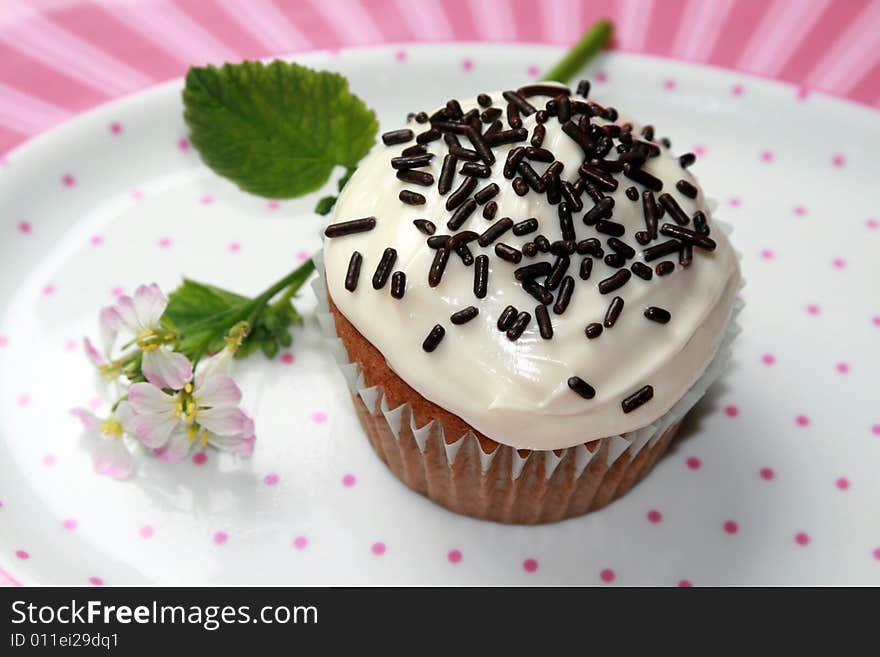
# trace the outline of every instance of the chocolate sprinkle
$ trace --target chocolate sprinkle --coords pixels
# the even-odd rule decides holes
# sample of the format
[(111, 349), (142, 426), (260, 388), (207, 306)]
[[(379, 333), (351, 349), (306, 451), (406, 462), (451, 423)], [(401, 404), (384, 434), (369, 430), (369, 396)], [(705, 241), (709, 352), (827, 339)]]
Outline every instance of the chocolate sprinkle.
[(498, 119), (503, 113), (501, 109), (496, 107), (490, 107), (482, 112), (480, 115), (480, 119), (485, 123), (490, 123)]
[(514, 224), (512, 230), (514, 235), (521, 236), (529, 234), (538, 230), (539, 224), (537, 218), (530, 218)]
[(680, 225), (686, 225), (690, 223), (690, 219), (677, 202), (669, 193), (663, 193), (658, 198), (659, 203), (668, 211), (670, 216)]
[(606, 220), (601, 220), (595, 223), (595, 229), (597, 232), (618, 237), (622, 236), (625, 232), (625, 227), (619, 223)]
[(507, 331), (512, 325), (517, 316), (517, 310), (513, 305), (508, 305), (503, 310), (497, 321), (497, 326), (500, 331)]
[(429, 236), (434, 234), (436, 230), (436, 227), (434, 223), (428, 220), (424, 219), (417, 219), (412, 222), (421, 232)]
[(591, 274), (593, 262), (592, 258), (586, 256), (581, 262), (579, 270), (579, 277), (583, 280), (588, 280)]
[(626, 163), (623, 168), (624, 175), (635, 182), (641, 184), (651, 190), (659, 192), (663, 187), (663, 181), (643, 169), (635, 167), (630, 163)]
[(601, 294), (606, 294), (615, 291), (624, 285), (631, 278), (631, 272), (627, 269), (620, 269), (609, 277), (599, 282), (598, 287)]
[(417, 135), (416, 139), (417, 143), (423, 145), (429, 143), (438, 139), (441, 137), (441, 133), (437, 128), (431, 128)]
[(549, 240), (543, 235), (540, 234), (535, 237), (533, 241), (537, 246), (540, 251), (545, 253), (549, 251), (551, 246)]
[[(616, 295), (612, 300), (606, 312), (603, 324), (605, 328), (610, 328), (614, 326), (622, 311), (624, 306), (624, 302), (622, 298)], [(628, 270), (622, 270), (628, 272)]]
[(407, 142), (413, 139), (414, 135), (413, 131), (410, 129), (400, 129), (383, 133), (381, 137), (384, 144), (388, 146)]
[(516, 280), (520, 281), (548, 276), (552, 270), (552, 265), (548, 262), (542, 261), (517, 268), (514, 272), (514, 276)]
[(495, 183), (490, 183), (475, 193), (474, 198), (478, 204), (483, 204), (498, 194), (500, 190), (499, 186)]
[(679, 163), (682, 168), (687, 168), (694, 164), (696, 160), (696, 156), (692, 153), (685, 153), (678, 158)]
[(705, 214), (701, 211), (696, 211), (693, 216), (693, 222), (695, 230), (699, 235), (707, 236), (710, 234), (710, 230), (707, 224), (707, 220)]
[[(529, 186), (537, 193), (542, 193), (545, 191), (545, 187), (544, 183), (531, 165), (523, 159), (521, 159), (516, 167), (518, 171)], [(528, 149), (524, 150), (527, 154)]]
[(487, 165), (476, 162), (465, 162), (459, 171), (459, 173), (469, 176), (474, 176), (480, 178), (488, 178), (491, 174), (491, 170)]
[(562, 280), (556, 300), (556, 302), (553, 307), (554, 313), (558, 315), (563, 314), (569, 305), (573, 291), (575, 282), (573, 276), (565, 276)]
[(414, 145), (404, 149), (401, 153), (402, 156), (406, 157), (418, 155), (423, 155), (427, 153), (427, 149), (422, 145)]
[(585, 177), (601, 189), (608, 191), (615, 191), (618, 186), (618, 180), (611, 175), (587, 164), (582, 164), (578, 171)]
[(584, 399), (593, 399), (596, 393), (595, 389), (578, 376), (572, 376), (567, 381), (568, 387)]
[(482, 93), (477, 96), (477, 100), (478, 104), (482, 107), (488, 107), (493, 103), (491, 98), (488, 94)]
[(441, 195), (445, 195), (450, 190), (453, 179), (455, 175), (455, 171), (458, 161), (457, 157), (452, 154), (447, 154), (444, 159), (438, 183), (438, 191)]
[(475, 258), (474, 279), (473, 291), (476, 297), (482, 299), (487, 295), (489, 267), (489, 257), (486, 255), (480, 255)]
[(522, 120), (517, 106), (512, 103), (508, 103), (506, 109), (506, 116), (508, 124), (512, 128), (522, 128)]
[(516, 105), (519, 110), (525, 115), (528, 116), (536, 112), (538, 110), (522, 96), (516, 92), (512, 91), (506, 91), (502, 93), (503, 98), (512, 104)]
[(567, 202), (564, 201), (559, 204), (557, 209), (561, 232), (563, 239), (573, 241), (576, 239), (576, 235), (573, 222), (572, 215)]
[(472, 176), (466, 176), (463, 180), (459, 187), (447, 198), (445, 206), (447, 210), (451, 211), (457, 208), (464, 203), (476, 187), (478, 183), (476, 178)]
[(568, 255), (575, 253), (578, 244), (573, 240), (557, 240), (550, 244), (550, 253), (557, 256)]
[(648, 262), (673, 253), (679, 250), (682, 244), (676, 240), (669, 240), (645, 249), (642, 253), (644, 260)]
[(582, 218), (585, 225), (595, 225), (600, 219), (610, 217), (614, 206), (614, 199), (610, 197), (604, 197), (592, 208), (585, 213)]
[[(560, 187), (561, 193), (572, 212), (580, 212), (583, 208), (583, 203), (578, 193), (574, 189), (573, 185), (567, 181), (560, 181)], [(553, 180), (559, 180), (558, 177)]]
[(607, 241), (608, 246), (617, 253), (627, 259), (635, 258), (635, 250), (625, 243), (614, 237), (610, 237)]
[(637, 201), (639, 197), (638, 190), (633, 186), (629, 186), (625, 191), (626, 197), (633, 201)]
[(600, 258), (604, 255), (600, 240), (596, 238), (588, 238), (577, 243), (576, 250), (579, 255), (591, 255)]
[(501, 259), (514, 264), (519, 264), (522, 258), (522, 253), (516, 249), (503, 243), (497, 243), (494, 248), (495, 254)]
[(438, 249), (445, 248), (448, 244), (452, 236), (443, 234), (445, 235), (434, 235), (428, 238), (426, 241), (427, 246), (432, 249)]
[(546, 305), (540, 304), (535, 309), (535, 316), (539, 327), (539, 331), (542, 338), (548, 340), (553, 338), (553, 329), (548, 310)]
[(653, 398), (653, 389), (651, 385), (647, 385), (623, 400), (621, 404), (624, 413), (629, 413)]
[(555, 97), (561, 95), (571, 95), (570, 89), (566, 87), (547, 84), (538, 84), (527, 85), (519, 88), (516, 93), (525, 98), (533, 96), (551, 96)]
[(546, 132), (546, 128), (542, 125), (539, 124), (535, 126), (530, 142), (532, 146), (538, 148), (542, 145)]
[(458, 208), (447, 223), (447, 227), (451, 230), (458, 230), (476, 209), (476, 201), (472, 198), (468, 198), (467, 201)]
[(653, 272), (652, 268), (648, 266), (641, 262), (634, 262), (630, 268), (633, 273), (644, 280), (651, 280), (653, 276)]
[(651, 240), (651, 234), (647, 231), (637, 231), (634, 235), (637, 242), (641, 245), (647, 245)]
[(513, 227), (513, 220), (508, 217), (504, 217), (488, 227), (478, 239), (478, 243), (481, 247), (485, 247), (491, 244)]
[(461, 325), (467, 323), (478, 315), (479, 311), (475, 306), (469, 306), (452, 314), (449, 321), (456, 325)]
[(425, 172), (414, 170), (399, 170), (395, 176), (402, 181), (408, 182), (424, 186), (430, 186), (434, 184), (434, 178), (432, 174)]
[(525, 311), (519, 312), (509, 329), (507, 330), (506, 335), (509, 340), (514, 341), (520, 337), (527, 327), (531, 320), (531, 315)]
[(530, 257), (534, 257), (538, 252), (537, 245), (533, 242), (526, 242), (522, 247), (522, 251), (525, 256)]
[(495, 146), (505, 144), (515, 143), (526, 140), (528, 133), (526, 129), (522, 128), (516, 129), (504, 130), (485, 135), (484, 143), (488, 146)]
[(445, 335), (445, 329), (440, 325), (438, 324), (433, 327), (424, 341), (422, 346), (425, 351), (430, 353), (434, 351), (442, 340)]
[(428, 122), (429, 118), (426, 112), (422, 111), (415, 114), (414, 118), (416, 122), (422, 124)]
[(691, 199), (695, 199), (697, 195), (698, 191), (696, 187), (687, 180), (682, 179), (676, 182), (676, 189), (683, 194)]
[(505, 178), (512, 179), (516, 174), (518, 164), (523, 158), (525, 154), (525, 147), (515, 147), (509, 151), (503, 169), (503, 174)]
[(693, 259), (693, 247), (689, 244), (685, 244), (679, 252), (679, 264), (683, 267), (688, 267), (691, 263)]
[(372, 279), (372, 284), (374, 289), (378, 290), (384, 287), (391, 273), (392, 269), (397, 257), (397, 253), (395, 249), (389, 247), (385, 249), (378, 265)]
[(460, 244), (459, 246), (455, 247), (455, 251), (462, 261), (465, 266), (469, 266), (473, 264), (474, 258), (472, 253), (469, 248), (466, 244)]
[(577, 90), (577, 94), (584, 98), (588, 98), (591, 86), (589, 80), (583, 79), (578, 83)]
[(621, 254), (617, 253), (613, 253), (605, 256), (604, 259), (605, 264), (611, 267), (616, 268), (623, 267), (626, 263), (625, 258)]
[[(467, 133), (468, 138), (481, 159), (488, 165), (492, 165), (495, 161), (495, 157), (487, 143), (479, 132), (473, 129), (469, 129)], [(495, 133), (493, 136), (502, 133)]]
[(363, 259), (362, 255), (359, 251), (354, 251), (351, 256), (347, 270), (345, 281), (345, 288), (350, 292), (354, 292), (357, 287), (361, 266)]
[(716, 247), (716, 242), (709, 237), (703, 235), (678, 225), (667, 223), (660, 227), (660, 233), (666, 236), (675, 238), (683, 242), (708, 251), (713, 251)]
[(428, 280), (430, 288), (437, 287), (441, 280), (449, 259), (450, 251), (444, 248), (436, 250), (429, 272)]
[(602, 324), (598, 323), (591, 323), (585, 327), (585, 334), (588, 339), (594, 339), (598, 337), (602, 334), (603, 330)]
[(391, 296), (396, 299), (401, 299), (404, 297), (406, 286), (406, 274), (401, 271), (396, 271), (391, 278)]
[(486, 220), (492, 220), (496, 215), (498, 207), (497, 203), (495, 201), (491, 201), (484, 206), (482, 214)]
[(532, 146), (525, 147), (525, 157), (530, 160), (548, 163), (553, 163), (555, 158), (552, 152), (546, 149)]
[(335, 238), (357, 233), (369, 231), (376, 227), (376, 217), (367, 217), (364, 218), (341, 222), (329, 225), (325, 228), (324, 235), (329, 238)]
[(663, 324), (668, 323), (671, 318), (671, 314), (666, 310), (662, 308), (651, 306), (644, 311), (644, 316), (648, 319)]
[(652, 239), (656, 239), (658, 222), (657, 211), (657, 205), (655, 201), (653, 193), (647, 190), (642, 193), (643, 211), (647, 231)]
[(675, 268), (675, 264), (671, 261), (666, 260), (660, 263), (655, 267), (655, 271), (658, 276), (664, 276), (669, 274), (673, 272)]
[(560, 284), (562, 279), (565, 275), (570, 265), (570, 258), (566, 255), (561, 255), (557, 257), (551, 272), (548, 276), (545, 282), (546, 288), (551, 291), (555, 290)]
[(525, 180), (521, 177), (517, 177), (512, 181), (512, 186), (515, 192), (519, 196), (523, 196), (527, 194), (529, 190), (529, 187)]
[(426, 198), (421, 194), (408, 190), (401, 190), (399, 194), (399, 200), (408, 205), (422, 205), (426, 203)]

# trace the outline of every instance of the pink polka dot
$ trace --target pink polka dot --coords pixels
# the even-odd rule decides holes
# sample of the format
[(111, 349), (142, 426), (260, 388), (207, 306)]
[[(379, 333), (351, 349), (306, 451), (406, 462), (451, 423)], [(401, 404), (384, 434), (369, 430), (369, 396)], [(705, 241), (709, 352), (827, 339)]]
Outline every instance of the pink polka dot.
[(228, 540), (228, 534), (223, 531), (219, 531), (214, 533), (213, 538), (213, 542), (218, 545), (224, 545)]
[(192, 461), (195, 465), (200, 466), (204, 465), (208, 461), (206, 452), (197, 452), (192, 456)]
[(121, 134), (122, 130), (122, 124), (118, 122), (112, 122), (109, 127), (110, 132), (115, 135)]
[(304, 536), (298, 536), (293, 540), (292, 545), (296, 550), (302, 550), (306, 548), (308, 544), (308, 539)]
[(765, 467), (760, 470), (760, 476), (763, 480), (768, 481), (773, 480), (775, 476), (774, 470), (768, 467)]
[(540, 70), (538, 66), (534, 65), (531, 65), (527, 67), (527, 74), (531, 77), (536, 77), (540, 74)]
[(836, 168), (840, 168), (844, 167), (846, 163), (846, 157), (842, 154), (836, 154), (832, 157), (831, 164)]
[(677, 86), (676, 80), (669, 78), (663, 81), (663, 89), (667, 91), (674, 91)]
[(228, 248), (229, 252), (234, 254), (239, 252), (241, 249), (241, 245), (237, 242), (233, 242), (228, 245)]
[(681, 588), (692, 588), (693, 586), (692, 582), (687, 579), (683, 579), (678, 582), (678, 587)]
[(774, 257), (774, 251), (770, 249), (763, 249), (760, 253), (761, 257), (765, 260), (772, 260)]
[(610, 583), (614, 581), (616, 577), (615, 572), (611, 569), (605, 568), (600, 573), (600, 579), (605, 583)]
[(16, 550), (15, 555), (18, 559), (22, 560), (26, 560), (30, 558), (30, 556), (28, 552), (24, 550)]
[(93, 577), (89, 577), (89, 582), (94, 586), (99, 587), (104, 585), (104, 582), (102, 578), (97, 576), (91, 576)]
[(654, 524), (661, 522), (663, 516), (661, 512), (657, 510), (650, 510), (647, 514), (648, 521)]
[(296, 257), (300, 262), (303, 262), (309, 259), (310, 255), (308, 251), (302, 250), (297, 252)]
[(801, 546), (805, 546), (809, 544), (810, 540), (809, 535), (803, 532), (800, 532), (795, 535), (795, 542)]
[(739, 529), (738, 523), (731, 520), (729, 520), (724, 523), (723, 528), (725, 532), (732, 535), (737, 533)]
[(104, 243), (103, 242), (103, 237), (99, 235), (93, 235), (90, 239), (90, 241), (91, 245), (95, 246), (99, 246)]
[(844, 362), (840, 362), (836, 364), (835, 368), (838, 372), (842, 374), (846, 374), (850, 372), (850, 367), (848, 363)]
[(61, 181), (65, 187), (71, 187), (75, 186), (76, 182), (75, 177), (71, 174), (68, 173), (63, 175)]
[(880, 224), (876, 219), (871, 218), (866, 220), (866, 225), (869, 229), (873, 230), (877, 229)]
[(20, 407), (25, 407), (29, 406), (31, 402), (31, 397), (27, 394), (20, 394), (17, 400), (17, 405)]
[(396, 61), (400, 62), (404, 62), (407, 58), (407, 53), (403, 50), (399, 50), (395, 52), (395, 57)]
[(214, 201), (213, 197), (209, 195), (206, 195), (202, 197), (201, 196), (200, 203), (204, 205), (209, 205), (213, 203)]
[(311, 414), (311, 418), (314, 423), (321, 424), (327, 420), (327, 416), (325, 412), (321, 411), (317, 411)]
[(880, 327), (880, 315), (877, 315), (872, 318), (872, 323), (876, 326)]
[(29, 221), (22, 220), (17, 224), (17, 228), (18, 232), (24, 235), (29, 235), (32, 231), (32, 225)]
[(725, 414), (729, 417), (737, 417), (739, 414), (739, 410), (737, 406), (733, 405), (727, 405), (724, 410)]
[(474, 67), (474, 63), (473, 60), (467, 58), (462, 60), (461, 65), (462, 70), (466, 72), (472, 71)]
[(456, 549), (452, 549), (447, 554), (447, 559), (450, 563), (455, 564), (461, 562), (463, 556), (460, 550)]
[(65, 530), (72, 531), (78, 527), (78, 523), (76, 519), (72, 518), (67, 518), (62, 522), (62, 526)]
[(177, 145), (178, 149), (182, 151), (188, 151), (190, 148), (190, 144), (189, 140), (185, 138), (178, 139)]
[(8, 346), (9, 342), (8, 336), (0, 335), (0, 347), (4, 347)]
[(843, 269), (846, 265), (846, 261), (842, 258), (839, 257), (832, 260), (832, 264), (835, 268), (839, 269)]
[(742, 204), (742, 199), (738, 197), (732, 197), (728, 199), (728, 204), (732, 207), (740, 207)]
[(523, 561), (522, 566), (525, 571), (529, 573), (533, 573), (537, 571), (539, 567), (539, 564), (537, 560), (533, 558), (528, 558)]
[(124, 296), (125, 292), (124, 288), (120, 286), (116, 286), (111, 289), (111, 295), (118, 298), (119, 297)]
[(604, 71), (598, 71), (595, 76), (596, 82), (603, 84), (608, 82), (609, 78), (608, 74)]
[(796, 205), (793, 209), (793, 213), (797, 216), (801, 217), (806, 216), (807, 212), (807, 208), (802, 205)]
[(879, 561), (880, 561), (880, 547), (874, 549), (872, 553), (874, 558), (875, 559)]
[(274, 473), (269, 473), (264, 478), (264, 483), (268, 486), (274, 486), (278, 484), (279, 480), (279, 476)]
[(153, 537), (155, 533), (155, 529), (150, 525), (145, 525), (140, 528), (138, 532), (140, 537), (144, 539), (149, 539)]
[(848, 490), (850, 487), (850, 482), (847, 478), (843, 477), (839, 477), (835, 482), (836, 487), (842, 491)]
[(353, 487), (356, 483), (356, 477), (352, 474), (346, 474), (342, 479), (342, 484), (346, 487)]
[(133, 200), (141, 200), (143, 197), (143, 193), (141, 190), (135, 189), (130, 192), (130, 195)]
[(57, 462), (57, 456), (51, 453), (43, 455), (42, 461), (43, 465), (47, 467), (53, 467)]
[(820, 314), (821, 310), (819, 306), (815, 304), (810, 304), (806, 306), (806, 312), (811, 315), (816, 316)]
[(874, 424), (871, 429), (872, 433), (877, 436), (880, 436), (880, 424)]
[(374, 555), (379, 556), (385, 554), (386, 550), (386, 545), (382, 542), (375, 542), (371, 547), (371, 551)]
[(745, 89), (743, 85), (739, 84), (734, 84), (731, 88), (731, 92), (733, 96), (738, 97), (744, 95)]
[(808, 417), (804, 415), (798, 415), (795, 419), (796, 424), (801, 427), (805, 427), (809, 425), (810, 421)]
[(159, 248), (166, 249), (170, 247), (173, 241), (168, 237), (163, 237), (158, 240), (157, 244), (158, 244)]
[(761, 359), (764, 364), (770, 366), (772, 366), (776, 361), (775, 357), (771, 354), (764, 354)]
[(283, 364), (287, 365), (292, 365), (295, 361), (295, 357), (291, 352), (286, 352), (281, 355), (280, 359)]
[(773, 161), (775, 156), (773, 152), (769, 150), (765, 150), (760, 153), (760, 160), (766, 163), (769, 163)]
[(65, 343), (64, 347), (66, 351), (71, 352), (76, 350), (79, 344), (76, 340), (72, 339), (68, 339)]
[(281, 205), (279, 201), (277, 200), (271, 200), (267, 203), (267, 207), (271, 210), (275, 210), (279, 209)]
[(690, 457), (686, 460), (686, 464), (689, 469), (696, 470), (700, 468), (702, 464), (701, 460), (696, 457)]
[(691, 150), (695, 156), (699, 158), (704, 156), (706, 153), (706, 147), (698, 144), (694, 146)]
[(46, 296), (49, 296), (55, 293), (56, 289), (54, 285), (50, 284), (46, 284), (42, 289), (42, 294)]

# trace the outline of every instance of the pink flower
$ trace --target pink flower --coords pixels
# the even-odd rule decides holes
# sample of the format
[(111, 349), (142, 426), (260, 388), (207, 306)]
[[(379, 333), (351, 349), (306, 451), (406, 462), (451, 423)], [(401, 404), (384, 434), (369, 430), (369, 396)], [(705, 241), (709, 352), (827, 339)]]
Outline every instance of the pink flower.
[(170, 395), (151, 383), (136, 383), (129, 389), (129, 401), (135, 414), (131, 422), (132, 432), (164, 461), (178, 461), (186, 457), (197, 440), (203, 446), (208, 445), (243, 456), (252, 454), (255, 437), (253, 421), (239, 407), (241, 392), (234, 380), (225, 373), (225, 360), (222, 352), (200, 364), (193, 383), (188, 383), (178, 392)]
[(87, 435), (94, 443), (92, 451), (92, 460), (96, 472), (118, 479), (122, 479), (131, 475), (134, 470), (134, 460), (123, 439), (124, 434), (128, 431), (128, 426), (133, 414), (130, 405), (124, 401), (119, 403), (114, 413), (107, 419), (101, 419), (86, 409), (76, 408), (71, 410), (71, 414), (75, 416), (80, 420)]
[(104, 308), (100, 314), (100, 323), (105, 352), (109, 353), (118, 334), (123, 332), (134, 338), (137, 344), (143, 351), (141, 366), (141, 371), (148, 381), (158, 387), (179, 390), (192, 380), (192, 364), (184, 355), (174, 352), (165, 342), (174, 336), (161, 325), (161, 318), (168, 304), (167, 298), (155, 283), (148, 286), (140, 285), (135, 291), (133, 297), (122, 295), (114, 306)]

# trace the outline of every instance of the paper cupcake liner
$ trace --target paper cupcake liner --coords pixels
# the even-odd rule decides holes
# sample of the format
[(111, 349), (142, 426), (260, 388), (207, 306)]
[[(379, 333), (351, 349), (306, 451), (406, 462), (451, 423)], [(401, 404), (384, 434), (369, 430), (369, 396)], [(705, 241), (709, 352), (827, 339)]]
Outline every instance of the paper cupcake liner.
[[(326, 341), (348, 384), (356, 411), (376, 453), (407, 486), (448, 509), (470, 516), (507, 523), (530, 524), (552, 522), (592, 511), (623, 495), (648, 473), (676, 436), (682, 420), (729, 365), (732, 342), (741, 329), (736, 320), (745, 303), (737, 297), (717, 353), (699, 379), (671, 409), (648, 426), (626, 434), (604, 438), (560, 450), (519, 450), (501, 444), (487, 454), (472, 431), (447, 442), (444, 426), (435, 419), (419, 427), (409, 403), (390, 408), (385, 391), (379, 386), (367, 386), (361, 366), (350, 360), (346, 348), (337, 333), (334, 318), (329, 308), (321, 251), (314, 256), (318, 276), (312, 283), (318, 302), (317, 317)], [(715, 221), (727, 233), (730, 227)]]

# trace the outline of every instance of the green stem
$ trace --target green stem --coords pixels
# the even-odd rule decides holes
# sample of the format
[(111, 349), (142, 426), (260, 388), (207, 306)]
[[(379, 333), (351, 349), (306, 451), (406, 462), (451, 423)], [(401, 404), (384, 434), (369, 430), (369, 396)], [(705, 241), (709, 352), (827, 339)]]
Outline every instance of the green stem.
[(608, 19), (601, 19), (593, 24), (579, 42), (573, 46), (563, 58), (553, 67), (542, 76), (544, 80), (556, 81), (564, 83), (568, 83), (609, 41), (613, 32), (613, 24)]

